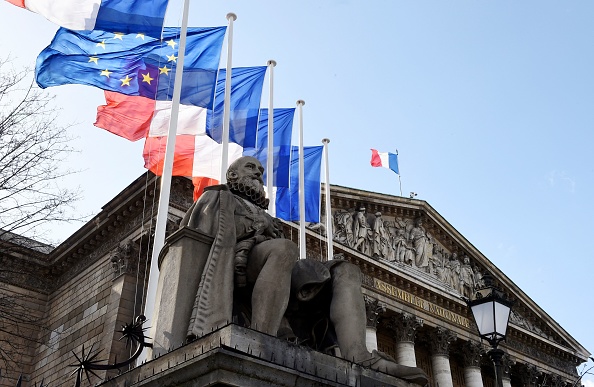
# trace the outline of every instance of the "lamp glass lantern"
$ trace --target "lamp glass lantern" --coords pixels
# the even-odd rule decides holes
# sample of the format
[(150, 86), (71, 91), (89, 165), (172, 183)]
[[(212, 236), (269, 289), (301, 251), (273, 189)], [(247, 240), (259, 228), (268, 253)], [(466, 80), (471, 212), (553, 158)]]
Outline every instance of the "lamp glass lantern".
[(489, 342), (493, 348), (496, 348), (500, 341), (505, 340), (511, 309), (513, 303), (507, 299), (502, 291), (494, 286), (492, 277), (488, 274), (482, 277), (485, 283), (485, 287), (476, 291), (475, 299), (468, 301), (479, 332), (479, 336)]

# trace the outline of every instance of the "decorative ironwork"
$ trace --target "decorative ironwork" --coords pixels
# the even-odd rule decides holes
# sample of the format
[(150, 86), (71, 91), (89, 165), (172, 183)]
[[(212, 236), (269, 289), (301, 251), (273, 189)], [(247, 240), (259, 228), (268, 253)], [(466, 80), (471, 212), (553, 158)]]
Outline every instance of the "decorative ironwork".
[(69, 365), (76, 368), (70, 375), (76, 375), (75, 387), (80, 387), (84, 375), (90, 385), (90, 374), (99, 377), (93, 370), (111, 370), (120, 368), (130, 364), (136, 360), (140, 355), (145, 347), (152, 347), (152, 344), (145, 342), (145, 338), (144, 332), (149, 328), (143, 328), (142, 325), (146, 320), (145, 316), (141, 315), (136, 318), (134, 322), (130, 324), (125, 324), (119, 332), (123, 334), (120, 340), (126, 338), (126, 347), (138, 345), (133, 355), (127, 360), (120, 362), (115, 361), (114, 364), (98, 364), (106, 360), (95, 360), (101, 351), (93, 354), (94, 343), (86, 354), (85, 349), (83, 344), (80, 358), (73, 350), (73, 354), (79, 363)]

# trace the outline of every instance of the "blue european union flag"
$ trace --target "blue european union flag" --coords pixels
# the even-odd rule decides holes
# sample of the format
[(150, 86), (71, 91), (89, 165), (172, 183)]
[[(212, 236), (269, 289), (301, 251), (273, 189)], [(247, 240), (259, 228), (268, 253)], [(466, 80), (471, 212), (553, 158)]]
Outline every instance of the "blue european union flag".
[[(39, 54), (36, 65), (36, 80), (39, 86), (43, 88), (67, 84), (81, 84), (133, 96), (142, 96), (159, 100), (171, 100), (173, 95), (174, 74), (176, 70), (180, 28), (165, 28), (161, 40), (142, 34), (126, 34), (101, 31), (74, 31), (60, 28), (50, 45)], [(226, 27), (206, 27), (187, 29), (186, 52), (182, 82), (182, 104), (212, 108), (220, 55)]]

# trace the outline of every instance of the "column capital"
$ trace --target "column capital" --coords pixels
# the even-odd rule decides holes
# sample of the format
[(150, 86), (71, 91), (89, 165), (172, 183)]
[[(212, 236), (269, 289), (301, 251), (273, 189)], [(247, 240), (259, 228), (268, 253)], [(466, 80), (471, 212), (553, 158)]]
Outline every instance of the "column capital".
[(463, 362), (465, 367), (480, 367), (481, 363), (481, 358), (486, 352), (485, 347), (481, 343), (473, 341), (467, 341), (462, 345), (463, 349)]
[(416, 334), (418, 328), (423, 326), (424, 321), (412, 314), (405, 312), (391, 318), (388, 324), (395, 332), (395, 337), (397, 342), (409, 342), (414, 343)]
[(522, 385), (527, 387), (536, 386), (538, 383), (538, 379), (541, 373), (541, 371), (535, 366), (531, 364), (525, 364), (521, 367), (522, 369), (519, 374)]
[(505, 354), (502, 360), (503, 372), (503, 378), (507, 379), (511, 379), (511, 372), (512, 368), (516, 363), (514, 360), (513, 361), (509, 355), (510, 354)]
[(449, 352), (451, 343), (457, 339), (457, 335), (453, 332), (446, 328), (442, 327), (438, 327), (429, 333), (429, 342), (432, 354), (435, 355), (440, 355), (449, 356)]
[(380, 314), (384, 313), (386, 309), (384, 304), (380, 303), (377, 299), (367, 296), (364, 296), (365, 303), (366, 317), (366, 327), (376, 328), (380, 315)]

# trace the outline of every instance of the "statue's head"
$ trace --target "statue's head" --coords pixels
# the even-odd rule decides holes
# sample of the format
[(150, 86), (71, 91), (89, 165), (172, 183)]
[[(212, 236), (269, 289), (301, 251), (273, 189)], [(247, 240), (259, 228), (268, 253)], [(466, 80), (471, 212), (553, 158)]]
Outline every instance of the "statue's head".
[(231, 164), (228, 168), (226, 176), (228, 182), (236, 182), (248, 176), (250, 179), (257, 180), (262, 186), (263, 184), (262, 176), (264, 172), (264, 169), (259, 160), (253, 157), (249, 156), (243, 156), (238, 159)]
[(264, 169), (261, 164), (256, 158), (249, 156), (243, 156), (232, 163), (228, 168), (226, 175), (228, 184), (231, 190), (244, 196), (256, 204), (267, 208), (267, 202), (263, 182), (263, 177)]

